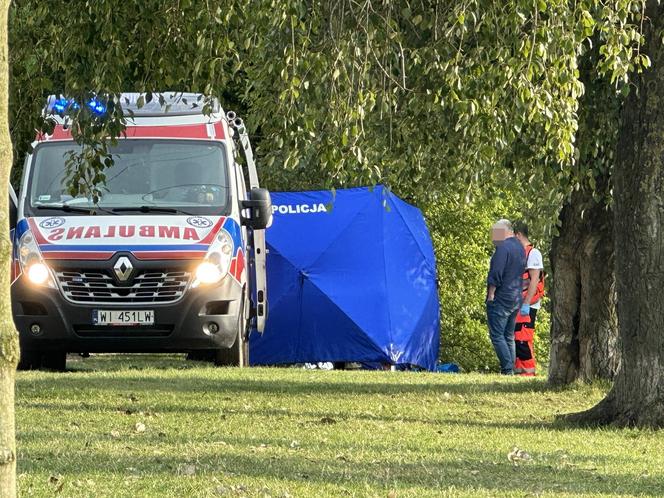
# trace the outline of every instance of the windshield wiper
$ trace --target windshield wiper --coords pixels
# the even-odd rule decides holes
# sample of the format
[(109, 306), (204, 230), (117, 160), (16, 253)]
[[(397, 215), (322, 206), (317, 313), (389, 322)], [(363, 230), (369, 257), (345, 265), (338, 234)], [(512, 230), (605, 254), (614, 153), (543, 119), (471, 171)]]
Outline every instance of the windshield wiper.
[(136, 211), (144, 213), (155, 212), (159, 212), (177, 214), (181, 213), (182, 214), (191, 215), (193, 214), (182, 210), (168, 207), (151, 206), (145, 205), (140, 206), (128, 207), (122, 207), (112, 208), (112, 211), (116, 213), (119, 212), (125, 212)]
[(101, 211), (106, 213), (115, 215), (115, 213), (107, 209), (102, 208), (97, 206), (96, 207), (92, 207), (72, 206), (68, 204), (63, 204), (61, 205), (43, 205), (35, 206), (35, 209), (42, 210), (55, 210), (67, 212), (76, 212), (90, 214), (96, 211)]

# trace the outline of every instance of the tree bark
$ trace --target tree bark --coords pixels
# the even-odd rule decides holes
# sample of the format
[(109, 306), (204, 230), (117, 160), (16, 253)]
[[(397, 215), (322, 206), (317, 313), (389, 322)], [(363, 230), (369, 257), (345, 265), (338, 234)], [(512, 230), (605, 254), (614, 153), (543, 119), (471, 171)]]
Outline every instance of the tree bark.
[(12, 163), (12, 150), (8, 122), (8, 41), (7, 37), (9, 0), (0, 0), (0, 470), (0, 498), (16, 497), (16, 459), (14, 413), (14, 387), (15, 373), (18, 356), (18, 336), (13, 323), (10, 298), (10, 280), (11, 244), (9, 239), (8, 192), (9, 177)]
[(660, 427), (664, 426), (664, 266), (664, 114), (662, 108), (664, 101), (664, 48), (661, 42), (661, 33), (664, 26), (664, 7), (654, 0), (647, 3), (645, 33), (647, 41), (646, 49), (653, 66), (635, 79), (636, 89), (623, 107), (616, 163), (613, 174), (616, 269), (619, 326), (622, 345), (622, 364), (612, 389), (604, 400), (587, 412), (570, 416), (570, 420), (584, 423)]
[(597, 378), (613, 379), (620, 364), (620, 354), (616, 304), (613, 240), (613, 225), (612, 214), (605, 204), (594, 199), (592, 191), (587, 189), (576, 192), (562, 210), (560, 234), (553, 240), (551, 251), (551, 267), (553, 274), (551, 290), (552, 306), (551, 348), (549, 370), (549, 382), (554, 385), (568, 384), (577, 380), (590, 381)]

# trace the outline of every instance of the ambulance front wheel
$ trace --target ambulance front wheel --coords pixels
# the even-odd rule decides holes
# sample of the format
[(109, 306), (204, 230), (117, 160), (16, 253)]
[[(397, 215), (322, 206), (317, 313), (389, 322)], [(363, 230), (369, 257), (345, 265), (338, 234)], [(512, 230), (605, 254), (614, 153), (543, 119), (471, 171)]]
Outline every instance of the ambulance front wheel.
[(240, 348), (239, 343), (242, 342), (237, 339), (236, 340), (232, 347), (230, 348), (219, 349), (214, 351), (214, 364), (217, 366), (240, 366)]
[(38, 370), (41, 366), (41, 361), (42, 355), (40, 351), (21, 350), (20, 355), (20, 360), (18, 364), (18, 370)]
[(249, 328), (249, 323), (247, 310), (248, 300), (244, 297), (241, 308), (242, 311), (238, 314), (237, 335), (234, 343), (230, 348), (226, 348), (215, 350), (214, 355), (214, 363), (218, 366), (249, 366), (249, 360), (248, 336)]
[(212, 361), (212, 350), (198, 350), (196, 351), (192, 351), (187, 354), (186, 359), (190, 361), (200, 361), (207, 362)]
[(61, 372), (66, 370), (66, 352), (62, 351), (53, 351), (45, 352), (37, 350), (23, 350), (21, 353), (20, 360), (18, 366), (18, 370), (46, 370), (59, 371)]

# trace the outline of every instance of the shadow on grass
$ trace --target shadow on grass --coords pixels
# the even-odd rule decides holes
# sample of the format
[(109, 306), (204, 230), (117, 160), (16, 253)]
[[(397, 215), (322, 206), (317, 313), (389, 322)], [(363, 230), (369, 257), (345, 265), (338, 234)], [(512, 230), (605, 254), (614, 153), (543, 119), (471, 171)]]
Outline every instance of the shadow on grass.
[[(122, 455), (103, 449), (107, 437), (88, 438), (87, 448), (78, 450), (67, 450), (66, 455), (41, 449), (21, 450), (19, 472), (50, 474), (55, 473), (80, 477), (90, 474), (112, 474), (122, 478), (131, 469), (160, 480), (164, 480), (177, 474), (179, 468), (194, 461), (202, 473), (216, 474), (220, 472), (255, 480), (272, 479), (286, 481), (305, 481), (310, 483), (342, 486), (346, 483), (359, 483), (381, 488), (395, 484), (401, 487), (420, 487), (432, 490), (452, 489), (485, 490), (490, 492), (543, 493), (570, 492), (578, 494), (630, 494), (644, 496), (659, 496), (664, 486), (664, 475), (653, 476), (624, 473), (606, 475), (593, 468), (584, 468), (554, 463), (559, 455), (542, 455), (542, 462), (536, 460), (516, 467), (507, 462), (504, 455), (496, 453), (483, 453), (467, 449), (449, 450), (412, 461), (406, 456), (383, 452), (379, 460), (368, 462), (355, 457), (352, 453), (330, 458), (329, 455), (345, 448), (328, 445), (319, 452), (270, 447), (256, 454), (249, 445), (257, 442), (240, 439), (230, 440), (229, 446), (215, 447), (212, 443), (191, 457), (184, 454), (162, 456), (132, 455), (132, 446), (137, 444), (137, 440), (129, 440)], [(80, 435), (61, 433), (59, 437), (74, 439)], [(32, 438), (23, 436), (22, 448)]]
[(196, 414), (214, 416), (239, 416), (253, 419), (288, 418), (302, 423), (315, 425), (324, 420), (333, 419), (332, 423), (341, 422), (366, 421), (384, 423), (405, 423), (429, 425), (434, 431), (446, 426), (454, 426), (475, 427), (481, 429), (568, 431), (590, 429), (571, 425), (557, 419), (553, 421), (529, 421), (517, 420), (506, 422), (483, 421), (470, 418), (453, 418), (436, 416), (428, 417), (420, 417), (409, 415), (378, 413), (374, 414), (364, 411), (337, 410), (332, 407), (328, 410), (291, 410), (283, 408), (263, 408), (239, 409), (231, 404), (215, 400), (215, 405), (205, 406), (188, 404), (185, 399), (179, 404), (165, 403), (161, 401), (141, 400), (137, 403), (129, 402), (127, 396), (118, 394), (117, 400), (103, 402), (95, 401), (87, 401), (73, 402), (64, 400), (52, 401), (31, 401), (19, 400), (18, 405), (21, 409), (34, 409), (52, 411), (74, 411), (128, 415), (149, 412), (161, 414)]
[[(42, 449), (38, 452), (61, 455), (60, 448), (84, 444), (86, 448), (94, 448), (106, 444), (118, 444), (127, 449), (138, 447), (149, 449), (169, 447), (177, 449), (199, 447), (208, 449), (215, 448), (225, 451), (265, 452), (265, 458), (274, 458), (269, 452), (275, 450), (286, 451), (296, 454), (291, 445), (293, 438), (297, 438), (310, 429), (317, 421), (301, 425), (298, 429), (287, 435), (282, 432), (270, 435), (242, 436), (219, 427), (210, 426), (209, 430), (202, 433), (191, 433), (184, 431), (174, 431), (172, 427), (161, 430), (148, 423), (153, 428), (148, 432), (140, 434), (133, 433), (133, 424), (137, 418), (117, 422), (103, 431), (98, 430), (86, 431), (84, 426), (75, 426), (69, 430), (54, 430), (40, 429), (18, 430), (19, 447), (23, 449), (32, 445), (44, 447), (44, 441), (58, 441), (58, 451), (49, 452)], [(364, 458), (368, 451), (388, 462), (395, 459), (399, 461), (421, 455), (422, 449), (416, 440), (404, 440), (399, 443), (400, 453), (395, 452), (394, 441), (372, 441), (368, 443), (359, 439), (334, 439), (334, 434), (320, 432), (317, 438), (305, 442), (304, 446), (311, 450), (314, 445), (320, 445), (320, 451), (343, 456), (342, 460), (347, 461), (360, 447)], [(434, 438), (438, 451), (436, 461), (442, 465), (447, 461), (466, 461), (467, 466), (506, 464), (507, 449), (502, 453), (481, 452), (461, 447), (445, 434), (445, 426), (441, 425)], [(622, 465), (624, 458), (611, 455), (586, 455), (572, 454), (573, 465)], [(550, 453), (538, 454), (536, 458), (546, 462), (561, 462), (568, 466), (570, 457), (562, 448)], [(35, 452), (29, 451), (30, 459), (41, 460)], [(340, 428), (340, 432), (346, 432), (345, 428)], [(311, 455), (302, 457), (309, 460)]]
[(206, 367), (213, 368), (213, 364), (199, 361), (189, 361), (186, 354), (173, 354), (169, 353), (157, 354), (145, 354), (141, 353), (133, 354), (95, 354), (91, 357), (85, 358), (77, 354), (70, 353), (67, 358), (67, 372), (114, 372), (130, 370), (138, 371), (159, 369), (163, 370), (170, 369), (183, 370), (198, 369)]
[[(385, 392), (385, 388), (402, 392), (398, 387), (406, 387), (413, 391), (421, 392), (436, 388), (446, 387), (449, 393), (480, 392), (497, 392), (512, 393), (558, 391), (566, 389), (549, 386), (544, 377), (519, 379), (514, 382), (505, 382), (494, 376), (487, 375), (487, 381), (460, 385), (454, 382), (438, 382), (427, 384), (418, 384), (404, 385), (398, 381), (404, 379), (410, 380), (431, 373), (407, 372), (352, 371), (308, 372), (298, 367), (258, 367), (262, 373), (273, 371), (278, 376), (287, 372), (310, 373), (315, 382), (291, 382), (286, 392), (299, 393), (308, 393), (310, 386), (314, 385), (318, 388), (322, 385), (323, 375), (328, 376), (325, 380), (332, 392), (340, 389), (333, 384), (340, 384), (343, 377), (349, 374), (356, 379), (358, 374), (367, 374), (362, 383), (344, 383), (359, 394), (371, 393), (377, 390)], [(68, 373), (76, 373), (119, 372), (124, 378), (131, 379), (125, 374), (132, 371), (140, 372), (147, 370), (201, 370), (208, 374), (212, 371), (224, 372), (227, 368), (217, 369), (209, 363), (196, 361), (186, 361), (186, 355), (166, 354), (162, 355), (156, 354), (105, 354), (83, 359), (70, 355), (69, 368)], [(273, 392), (276, 386), (270, 381), (254, 381), (250, 387), (253, 392)], [(383, 383), (376, 382), (376, 376), (384, 376), (391, 381)], [(435, 374), (439, 381), (448, 376), (455, 378), (455, 374)], [(140, 376), (136, 380), (146, 379)]]
[[(221, 370), (219, 378), (199, 377), (168, 378), (146, 375), (139, 375), (124, 370), (118, 377), (93, 377), (69, 373), (27, 379), (19, 377), (16, 382), (19, 389), (25, 386), (51, 389), (55, 383), (59, 389), (78, 389), (83, 388), (99, 390), (140, 391), (210, 392), (232, 394), (238, 393), (305, 395), (310, 394), (340, 396), (377, 394), (382, 395), (426, 394), (433, 395), (446, 393), (467, 395), (481, 393), (536, 393), (561, 391), (549, 387), (544, 380), (532, 380), (505, 383), (491, 380), (466, 383), (445, 382), (442, 378), (434, 382), (413, 383), (399, 381), (408, 379), (393, 377), (387, 382), (378, 380), (376, 374), (370, 374), (360, 383), (356, 373), (352, 373), (353, 382), (345, 381), (346, 372), (325, 372), (329, 377), (325, 378), (318, 372), (310, 379), (304, 378), (300, 381), (277, 379), (258, 379), (243, 378), (241, 373), (231, 379)], [(414, 376), (421, 375), (416, 373), (387, 373), (383, 375)], [(214, 370), (206, 369), (204, 371), (214, 376)]]
[[(370, 410), (374, 398), (366, 399), (366, 408), (347, 409), (335, 404), (337, 398), (368, 395), (392, 396), (401, 404), (400, 396), (413, 395), (412, 401), (424, 396), (431, 402), (444, 393), (468, 395), (491, 393), (540, 393), (550, 391), (544, 379), (502, 382), (490, 378), (474, 377), (473, 382), (459, 383), (456, 378), (425, 376), (418, 379), (416, 373), (390, 373), (361, 375), (344, 372), (296, 372), (288, 377), (283, 370), (253, 372), (218, 370), (204, 368), (197, 372), (148, 372), (127, 370), (126, 366), (119, 373), (77, 373), (18, 376), (18, 409), (70, 413), (69, 420), (88, 419), (87, 414), (121, 412), (125, 409), (182, 415), (182, 431), (162, 437), (149, 433), (119, 441), (106, 434), (76, 430), (39, 430), (19, 423), (20, 472), (69, 475), (104, 474), (123, 477), (131, 467), (157, 479), (173, 478), (180, 466), (194, 461), (203, 473), (229, 473), (249, 479), (276, 479), (332, 485), (355, 482), (382, 488), (393, 483), (406, 487), (420, 486), (435, 491), (450, 488), (514, 493), (567, 492), (582, 494), (596, 493), (659, 496), (664, 486), (664, 475), (647, 476), (625, 473), (607, 476), (594, 469), (581, 469), (577, 462), (592, 465), (586, 458), (576, 457), (577, 466), (557, 463), (560, 455), (543, 455), (519, 467), (510, 466), (504, 453), (483, 453), (467, 447), (458, 448), (444, 434), (445, 428), (455, 424), (483, 429), (570, 430), (564, 424), (529, 422), (518, 420), (507, 422), (430, 415), (424, 410), (414, 410), (402, 415)], [(214, 433), (214, 419), (223, 413), (229, 417), (240, 416), (255, 423), (268, 423), (272, 417), (289, 418), (304, 432), (325, 418), (334, 417), (339, 425), (330, 431), (344, 431), (344, 422), (369, 421), (399, 424), (403, 422), (423, 424), (439, 443), (437, 452), (415, 452), (416, 441), (404, 442), (405, 454), (394, 453), (387, 443), (375, 442), (358, 451), (359, 440), (321, 444), (320, 452), (313, 448), (300, 450), (284, 447), (284, 440), (267, 441), (270, 447), (258, 453), (250, 447), (258, 441)], [(273, 401), (281, 396), (301, 397), (304, 404), (295, 409), (274, 408), (260, 405), (266, 398)], [(212, 427), (210, 434), (187, 435), (186, 423), (194, 423), (200, 413)], [(313, 409), (305, 404), (309, 394), (329, 401), (329, 410)], [(242, 407), (243, 397), (258, 394), (249, 409)], [(365, 449), (380, 456), (376, 461), (366, 462)], [(156, 457), (149, 452), (156, 447), (162, 450), (163, 456)], [(215, 437), (228, 442), (228, 446), (215, 445)], [(167, 401), (160, 398), (160, 393), (174, 393)], [(455, 396), (456, 409), (464, 411), (459, 398)], [(186, 452), (194, 446), (199, 449), (189, 458)], [(128, 416), (121, 424), (130, 425), (135, 419)], [(616, 458), (614, 468), (620, 468), (621, 460)], [(361, 429), (370, 430), (371, 423)]]

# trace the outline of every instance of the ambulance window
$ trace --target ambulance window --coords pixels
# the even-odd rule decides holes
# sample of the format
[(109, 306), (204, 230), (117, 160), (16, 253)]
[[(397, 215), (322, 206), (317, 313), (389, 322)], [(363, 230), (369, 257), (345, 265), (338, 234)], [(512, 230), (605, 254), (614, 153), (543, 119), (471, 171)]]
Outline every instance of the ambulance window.
[[(141, 140), (121, 140), (111, 151), (114, 162), (112, 166), (103, 171), (107, 181), (101, 186), (102, 192), (99, 207), (110, 208), (127, 208), (149, 206), (178, 208), (183, 212), (197, 214), (225, 214), (228, 206), (228, 175), (223, 144), (209, 141), (179, 140)], [(65, 163), (69, 151), (76, 151), (78, 146), (72, 142), (40, 144), (34, 149), (26, 209), (39, 209), (41, 214), (50, 207), (56, 209), (64, 204), (72, 206), (92, 207), (91, 201), (83, 196), (73, 198), (66, 187)]]

